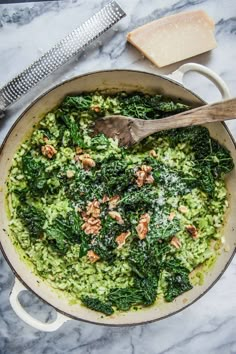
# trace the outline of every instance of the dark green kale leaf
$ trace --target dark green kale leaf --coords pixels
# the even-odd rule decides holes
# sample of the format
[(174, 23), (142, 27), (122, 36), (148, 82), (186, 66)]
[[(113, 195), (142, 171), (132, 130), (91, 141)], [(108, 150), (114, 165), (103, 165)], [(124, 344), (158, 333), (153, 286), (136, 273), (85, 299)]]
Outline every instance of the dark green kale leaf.
[[(173, 237), (176, 233), (180, 231), (180, 223), (178, 219), (176, 218), (175, 218), (171, 221), (168, 220), (167, 222), (158, 224), (158, 228), (155, 224), (150, 223), (149, 228), (150, 230), (148, 234), (148, 238), (149, 242), (156, 242), (159, 240), (165, 240), (169, 241), (171, 237)], [(162, 216), (163, 215), (161, 215), (160, 220)]]
[(22, 156), (22, 169), (29, 186), (32, 191), (34, 190), (37, 191), (43, 190), (46, 186), (47, 185), (47, 181), (44, 173), (45, 167), (42, 161), (37, 160), (32, 156), (31, 152), (29, 152)]
[(117, 222), (109, 217), (108, 217), (103, 221), (102, 226), (102, 228), (99, 234), (99, 237), (96, 237), (90, 247), (95, 253), (99, 255), (102, 260), (107, 260), (105, 261), (111, 262), (114, 260), (115, 256), (114, 252), (117, 248), (117, 244), (115, 240), (117, 236), (118, 236), (123, 232), (127, 231), (127, 227), (125, 224), (123, 225), (118, 224)]
[(90, 109), (92, 102), (92, 95), (90, 94), (83, 94), (85, 95), (73, 96), (67, 96), (64, 100), (61, 105), (61, 109), (67, 112), (79, 111), (80, 112), (87, 111)]
[(79, 124), (72, 115), (65, 113), (63, 110), (59, 109), (56, 112), (56, 116), (59, 122), (63, 122), (67, 129), (69, 130), (71, 139), (71, 143), (76, 146), (80, 146), (82, 148), (86, 148), (87, 146), (84, 142), (82, 132), (81, 132)]
[(102, 198), (105, 193), (104, 188), (99, 176), (98, 177), (99, 172), (94, 169), (87, 171), (83, 169), (77, 169), (74, 178), (72, 179), (65, 178), (64, 181), (65, 190), (67, 197), (71, 200), (76, 202), (78, 206), (84, 208), (88, 202), (94, 200), (94, 199), (98, 200)]
[(196, 186), (206, 193), (210, 196), (212, 196), (214, 195), (215, 187), (215, 181), (210, 168), (209, 166), (205, 166), (205, 168), (200, 167), (202, 166), (197, 166), (195, 170), (196, 174)]
[(234, 167), (233, 159), (232, 158), (230, 153), (225, 147), (221, 145), (215, 140), (211, 138), (210, 149), (210, 153), (203, 158), (199, 159), (199, 164), (201, 165), (203, 169), (205, 168), (209, 168), (214, 178), (217, 178), (230, 172)]
[[(151, 107), (148, 98), (150, 97), (147, 95), (142, 95), (137, 93), (137, 94), (129, 96), (130, 95), (124, 95), (119, 97), (119, 100), (121, 109), (121, 113), (122, 115), (134, 117), (144, 119), (150, 119), (150, 118), (153, 114), (153, 108)], [(158, 96), (158, 102), (160, 97), (161, 96)]]
[(70, 243), (79, 243), (80, 241), (81, 230), (82, 220), (78, 214), (74, 210), (68, 213), (66, 218), (61, 217), (63, 216), (58, 216), (53, 220), (52, 225), (48, 226), (48, 227), (45, 231), (47, 238), (52, 241), (55, 246), (59, 251), (64, 252), (66, 251)]
[(84, 233), (81, 233), (80, 238), (81, 243), (80, 244), (80, 249), (79, 256), (80, 258), (86, 255), (88, 251), (90, 248), (90, 240), (89, 236)]
[(139, 187), (135, 185), (126, 192), (124, 193), (122, 198), (119, 203), (119, 206), (125, 210), (126, 212), (129, 211), (145, 211), (150, 210), (155, 208), (157, 203), (158, 194), (157, 190), (152, 187), (152, 186), (147, 184), (142, 187), (143, 188), (137, 188)]
[(114, 312), (113, 308), (112, 307), (109, 303), (105, 303), (100, 300), (97, 298), (95, 298), (87, 296), (82, 296), (81, 299), (82, 303), (87, 307), (95, 311), (97, 311), (103, 313), (108, 316), (113, 314)]
[(121, 114), (142, 119), (151, 119), (160, 118), (181, 112), (189, 109), (189, 107), (179, 102), (175, 103), (171, 99), (162, 97), (161, 95), (156, 95), (152, 96), (145, 94), (137, 93), (130, 95), (124, 94), (119, 96), (119, 99)]
[(190, 272), (177, 261), (175, 260), (171, 260), (173, 261), (166, 262), (163, 267), (164, 270), (168, 272), (168, 274), (165, 279), (166, 283), (167, 283), (167, 287), (164, 293), (164, 297), (167, 302), (171, 302), (172, 301), (178, 296), (187, 291), (192, 289), (192, 286), (189, 279), (189, 274)]
[(136, 288), (141, 290), (143, 299), (142, 305), (148, 306), (152, 305), (155, 301), (157, 297), (157, 291), (158, 287), (159, 275), (155, 274), (155, 276), (149, 274), (147, 277), (143, 278), (135, 277), (134, 286)]
[(57, 192), (60, 186), (60, 182), (57, 176), (57, 170), (49, 172), (45, 171), (46, 167), (44, 163), (38, 159), (33, 156), (32, 152), (28, 152), (22, 156), (22, 170), (27, 182), (28, 187), (31, 193), (35, 195), (41, 195), (46, 192), (53, 193)]
[(128, 188), (132, 184), (133, 180), (134, 173), (133, 169), (131, 169), (126, 161), (122, 159), (118, 159), (114, 156), (110, 156), (110, 157), (103, 161), (101, 165), (101, 169), (97, 175), (104, 187), (104, 194), (112, 195), (119, 194)]
[[(195, 155), (196, 161), (196, 168), (203, 169), (208, 168), (210, 171), (214, 179), (226, 174), (232, 170), (234, 166), (233, 160), (229, 151), (225, 147), (218, 143), (215, 139), (211, 138), (209, 132), (207, 128), (202, 126), (193, 126), (191, 127), (175, 129), (169, 131), (158, 133), (157, 137), (158, 136), (168, 136), (170, 144), (174, 147), (179, 143), (189, 143)], [(209, 171), (208, 174), (209, 177)]]
[(191, 108), (183, 103), (177, 102), (176, 103), (170, 100), (166, 100), (168, 101), (159, 102), (156, 107), (159, 111), (164, 113), (168, 113), (168, 117), (169, 116), (171, 112), (171, 114), (176, 114), (187, 110)]
[(153, 277), (148, 277), (143, 279), (135, 278), (134, 286), (125, 288), (115, 288), (110, 290), (108, 297), (108, 301), (119, 310), (124, 311), (129, 310), (132, 306), (137, 305), (141, 305), (148, 306), (152, 305), (155, 301), (157, 296), (158, 279)]
[(197, 183), (197, 179), (189, 175), (185, 174), (167, 166), (161, 162), (151, 157), (147, 157), (144, 162), (153, 168), (152, 175), (157, 185), (161, 185), (166, 187), (166, 195), (183, 195), (189, 193), (192, 189), (196, 187)]
[(141, 305), (143, 302), (143, 297), (142, 292), (141, 290), (134, 287), (129, 287), (125, 288), (117, 288), (111, 289), (110, 293), (109, 291), (108, 299), (111, 303), (111, 304), (117, 308), (117, 310), (124, 311), (128, 311), (132, 306), (137, 305)]
[(89, 149), (99, 151), (106, 150), (110, 147), (111, 144), (108, 138), (103, 134), (99, 134), (91, 139), (90, 145)]
[(164, 242), (163, 243), (155, 242), (150, 242), (147, 238), (143, 240), (134, 239), (130, 247), (129, 263), (133, 272), (140, 278), (144, 278), (148, 275), (156, 278), (159, 277), (160, 270), (163, 260), (163, 258), (170, 248), (170, 246)]
[(46, 217), (43, 211), (36, 208), (32, 205), (26, 204), (17, 208), (17, 215), (21, 220), (23, 224), (28, 230), (31, 237), (36, 238), (42, 236), (43, 232), (43, 227), (46, 220)]

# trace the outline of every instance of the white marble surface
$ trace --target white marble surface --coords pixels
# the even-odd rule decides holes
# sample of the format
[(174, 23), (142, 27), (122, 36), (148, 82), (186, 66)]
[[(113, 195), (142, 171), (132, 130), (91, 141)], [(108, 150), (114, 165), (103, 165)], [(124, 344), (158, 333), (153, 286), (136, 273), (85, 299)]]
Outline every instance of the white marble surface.
[[(187, 353), (220, 354), (236, 353), (236, 260), (234, 260), (220, 280), (204, 297), (181, 313), (157, 323), (127, 328), (108, 328), (75, 321), (69, 321), (55, 333), (45, 333), (37, 331), (22, 322), (11, 309), (9, 302), (9, 293), (12, 287), (14, 276), (2, 256), (0, 256), (0, 354), (7, 354), (43, 354), (67, 353), (126, 354), (155, 354), (164, 353), (183, 354)], [(216, 34), (218, 46), (213, 52), (195, 57), (191, 61), (204, 64), (217, 72), (229, 85), (232, 95), (236, 96), (236, 0), (119, 0), (128, 15), (118, 25), (78, 58), (43, 82), (26, 97), (9, 110), (6, 118), (0, 122), (0, 144), (11, 125), (22, 110), (38, 95), (49, 87), (63, 80), (84, 72), (108, 68), (134, 68), (166, 74), (176, 69), (180, 64), (174, 65), (158, 70), (146, 60), (133, 48), (125, 43), (125, 35), (129, 30), (152, 19), (190, 9), (205, 9), (216, 21)], [(0, 87), (91, 14), (100, 8), (106, 1), (88, 0), (67, 0), (62, 1), (43, 2), (6, 5), (0, 4)], [(210, 82), (193, 74), (186, 77), (186, 84), (208, 101), (219, 99), (219, 94)], [(22, 295), (22, 301), (29, 311), (40, 318), (48, 321), (55, 315), (50, 307), (46, 306), (30, 293)], [(231, 130), (236, 138), (236, 123), (230, 123)]]

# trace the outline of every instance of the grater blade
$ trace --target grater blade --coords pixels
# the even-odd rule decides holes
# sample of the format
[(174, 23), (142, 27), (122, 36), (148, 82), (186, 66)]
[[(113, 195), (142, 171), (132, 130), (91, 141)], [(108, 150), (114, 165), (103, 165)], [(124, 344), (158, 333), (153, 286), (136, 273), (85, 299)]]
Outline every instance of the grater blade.
[(81, 50), (85, 48), (101, 35), (105, 32), (126, 15), (116, 1), (112, 1), (106, 5), (98, 12), (73, 31), (22, 72), (3, 87), (0, 91), (0, 118), (4, 116), (4, 112), (7, 107), (19, 99), (23, 95), (25, 94), (40, 81), (47, 77), (47, 76), (69, 60)]

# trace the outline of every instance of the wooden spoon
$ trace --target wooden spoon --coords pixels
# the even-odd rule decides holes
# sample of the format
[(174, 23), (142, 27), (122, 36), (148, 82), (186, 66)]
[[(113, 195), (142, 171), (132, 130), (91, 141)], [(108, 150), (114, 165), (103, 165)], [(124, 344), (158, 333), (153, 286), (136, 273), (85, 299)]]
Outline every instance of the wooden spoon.
[(145, 120), (119, 115), (110, 115), (97, 120), (94, 127), (94, 135), (101, 133), (109, 137), (118, 139), (120, 146), (130, 146), (141, 141), (142, 139), (159, 131), (207, 123), (227, 120), (236, 118), (236, 98), (235, 98), (224, 101), (206, 105), (190, 110), (165, 118), (153, 120)]

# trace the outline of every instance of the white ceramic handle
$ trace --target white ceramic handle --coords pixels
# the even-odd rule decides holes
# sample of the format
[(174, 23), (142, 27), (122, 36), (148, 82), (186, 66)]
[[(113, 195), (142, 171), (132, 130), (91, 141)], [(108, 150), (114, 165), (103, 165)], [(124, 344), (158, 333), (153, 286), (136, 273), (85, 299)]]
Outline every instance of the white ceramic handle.
[(192, 71), (197, 72), (208, 78), (211, 82), (213, 82), (220, 92), (222, 96), (223, 99), (227, 99), (231, 97), (229, 89), (227, 85), (221, 77), (213, 71), (205, 66), (199, 64), (193, 63), (186, 63), (188, 64), (184, 64), (178, 68), (178, 69), (168, 76), (173, 79), (183, 84), (183, 81), (184, 75), (188, 72)]
[(20, 319), (22, 320), (29, 325), (41, 331), (50, 332), (56, 331), (59, 328), (67, 321), (71, 319), (57, 312), (57, 316), (55, 320), (53, 322), (49, 323), (44, 323), (38, 320), (33, 317), (23, 308), (18, 299), (19, 295), (22, 291), (27, 290), (19, 281), (16, 277), (15, 282), (9, 298), (11, 306)]

